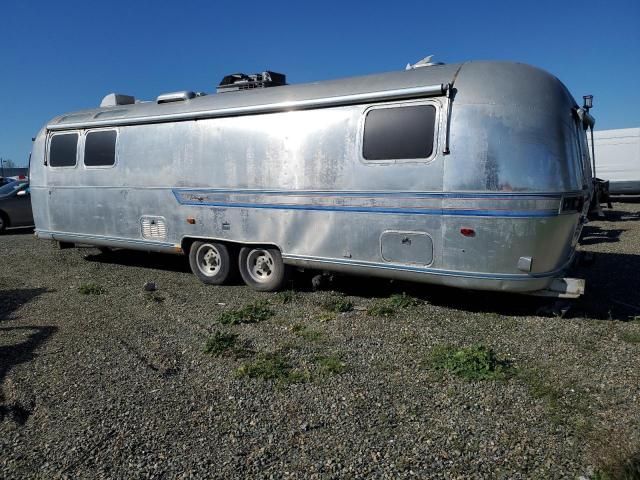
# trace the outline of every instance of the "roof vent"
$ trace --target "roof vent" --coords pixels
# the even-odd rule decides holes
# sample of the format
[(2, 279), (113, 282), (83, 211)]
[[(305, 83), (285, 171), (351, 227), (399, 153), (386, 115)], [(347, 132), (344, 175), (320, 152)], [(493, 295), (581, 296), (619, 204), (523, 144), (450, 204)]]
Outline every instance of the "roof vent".
[(100, 104), (100, 107), (108, 107), (122, 105), (129, 105), (135, 103), (135, 97), (128, 95), (114, 93), (110, 93), (103, 98)]
[(242, 73), (228, 75), (224, 77), (217, 88), (217, 93), (271, 87), (286, 85), (286, 75), (270, 71), (265, 71), (261, 73), (249, 74), (249, 75)]
[(429, 55), (423, 59), (413, 64), (408, 63), (405, 68), (405, 70), (411, 70), (423, 67), (433, 66), (440, 65), (444, 65), (444, 63), (442, 62), (435, 62), (431, 59), (435, 56), (433, 55)]
[(162, 94), (157, 97), (157, 103), (159, 104), (177, 102), (188, 100), (196, 97), (196, 93), (189, 91), (180, 91), (178, 92), (173, 92)]

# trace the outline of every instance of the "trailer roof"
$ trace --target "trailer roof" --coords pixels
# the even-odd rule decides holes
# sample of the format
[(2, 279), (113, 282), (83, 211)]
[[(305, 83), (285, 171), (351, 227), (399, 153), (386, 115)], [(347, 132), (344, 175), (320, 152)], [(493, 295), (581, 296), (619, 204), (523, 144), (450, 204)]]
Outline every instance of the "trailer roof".
[(59, 130), (116, 125), (141, 124), (260, 113), (361, 103), (365, 103), (375, 98), (389, 100), (443, 94), (446, 84), (453, 84), (463, 71), (477, 74), (465, 77), (464, 83), (467, 87), (496, 89), (498, 84), (507, 85), (505, 78), (513, 77), (515, 71), (518, 78), (516, 83), (540, 83), (540, 73), (561, 85), (552, 75), (527, 65), (508, 62), (469, 62), (455, 64), (435, 65), (408, 70), (333, 80), (207, 95), (169, 103), (145, 102), (84, 110), (59, 116), (48, 123), (47, 128), (51, 130)]

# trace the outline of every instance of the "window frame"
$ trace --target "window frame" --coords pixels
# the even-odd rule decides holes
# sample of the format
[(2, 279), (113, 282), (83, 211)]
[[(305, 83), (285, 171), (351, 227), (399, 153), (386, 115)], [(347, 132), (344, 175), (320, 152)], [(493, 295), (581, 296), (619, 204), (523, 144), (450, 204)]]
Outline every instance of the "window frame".
[[(406, 163), (417, 164), (428, 164), (434, 161), (438, 154), (439, 150), (439, 140), (441, 128), (442, 116), (442, 103), (433, 97), (428, 99), (420, 99), (409, 101), (392, 102), (369, 105), (362, 111), (358, 129), (358, 140), (356, 145), (360, 162), (366, 165), (377, 165), (402, 164)], [(423, 158), (389, 159), (385, 159), (371, 160), (364, 157), (364, 137), (367, 114), (373, 110), (396, 108), (409, 107), (412, 106), (431, 106), (435, 108), (435, 112), (433, 146), (432, 151), (429, 157)]]
[[(48, 167), (55, 169), (74, 169), (78, 167), (79, 161), (79, 156), (82, 133), (77, 130), (72, 130), (70, 131), (64, 131), (51, 133), (47, 141), (46, 163)], [(75, 161), (74, 165), (70, 165), (58, 166), (51, 165), (51, 144), (55, 136), (61, 136), (63, 135), (76, 135), (77, 139), (76, 144), (76, 150)]]
[[(118, 164), (119, 158), (119, 128), (113, 127), (106, 127), (104, 128), (97, 128), (87, 129), (83, 130), (82, 139), (82, 165), (85, 169), (89, 170), (100, 169), (107, 169), (114, 168)], [(86, 142), (87, 138), (90, 133), (99, 132), (103, 132), (106, 131), (116, 131), (116, 136), (114, 148), (114, 163), (107, 165), (86, 165), (85, 161), (86, 147)]]

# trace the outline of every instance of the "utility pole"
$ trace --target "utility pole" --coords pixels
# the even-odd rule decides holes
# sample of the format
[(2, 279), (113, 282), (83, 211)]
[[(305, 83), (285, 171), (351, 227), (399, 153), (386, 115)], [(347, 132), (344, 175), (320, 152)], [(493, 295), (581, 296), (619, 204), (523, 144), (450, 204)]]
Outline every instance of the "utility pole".
[(4, 160), (1, 156), (0, 159), (0, 165), (2, 173), (1, 175), (2, 177), (6, 176), (4, 174)]

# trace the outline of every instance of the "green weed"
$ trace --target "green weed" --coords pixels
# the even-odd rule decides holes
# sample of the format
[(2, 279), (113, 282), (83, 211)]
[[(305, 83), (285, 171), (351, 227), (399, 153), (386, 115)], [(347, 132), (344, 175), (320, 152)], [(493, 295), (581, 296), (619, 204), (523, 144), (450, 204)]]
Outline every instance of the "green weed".
[(82, 284), (78, 289), (79, 293), (86, 295), (100, 295), (106, 293), (106, 289), (98, 284), (92, 283)]
[(235, 356), (242, 356), (244, 353), (244, 349), (237, 347), (238, 334), (234, 334), (216, 331), (214, 335), (208, 338), (205, 344), (204, 352), (217, 357), (229, 354), (233, 354)]
[(457, 376), (471, 380), (491, 380), (507, 378), (512, 372), (512, 368), (509, 362), (497, 358), (493, 350), (481, 345), (474, 345), (469, 347), (459, 348), (448, 345), (435, 346), (428, 359), (428, 364), (433, 368), (437, 370), (446, 370)]
[(399, 310), (409, 308), (419, 304), (418, 300), (404, 293), (400, 294), (392, 294), (389, 298), (378, 300), (371, 305), (367, 310), (367, 314), (374, 316), (382, 316), (387, 317), (395, 315)]
[(236, 370), (236, 375), (240, 378), (246, 377), (253, 378), (259, 378), (265, 380), (272, 380), (284, 383), (295, 383), (307, 381), (309, 378), (309, 373), (292, 367), (286, 357), (278, 352), (273, 353), (266, 353), (260, 354), (257, 358), (250, 362), (244, 364)]
[(627, 343), (636, 344), (640, 343), (640, 332), (624, 332), (620, 334), (620, 338)]
[(335, 313), (324, 311), (318, 314), (317, 320), (324, 323), (330, 321), (335, 320), (336, 316)]
[(332, 296), (324, 301), (322, 306), (326, 310), (332, 312), (339, 313), (343, 313), (348, 312), (353, 310), (353, 304), (347, 299), (341, 296)]
[(389, 297), (389, 304), (394, 307), (403, 309), (412, 307), (418, 305), (420, 302), (415, 298), (410, 296), (403, 292), (402, 294), (394, 294)]
[(267, 306), (266, 302), (261, 301), (246, 306), (239, 309), (229, 310), (222, 312), (218, 318), (218, 321), (223, 324), (232, 325), (247, 323), (255, 323), (267, 320), (276, 314)]
[(292, 303), (299, 298), (299, 296), (297, 292), (293, 290), (287, 290), (276, 293), (277, 297), (282, 305)]
[(320, 373), (324, 375), (335, 375), (343, 373), (346, 371), (346, 363), (342, 361), (338, 355), (332, 354), (334, 355), (322, 356), (317, 357), (315, 361), (319, 368)]
[(323, 333), (301, 324), (296, 324), (292, 326), (291, 330), (298, 335), (307, 340), (312, 341), (318, 340), (323, 337)]

